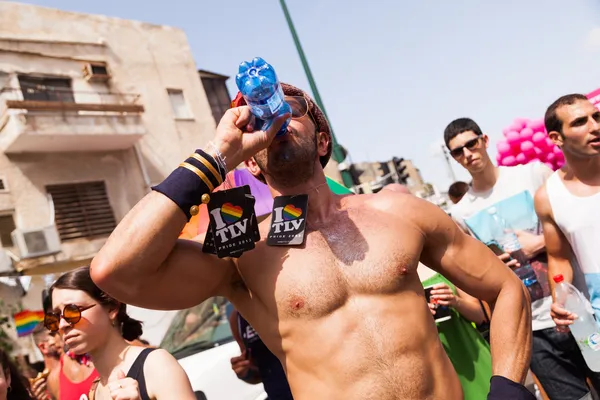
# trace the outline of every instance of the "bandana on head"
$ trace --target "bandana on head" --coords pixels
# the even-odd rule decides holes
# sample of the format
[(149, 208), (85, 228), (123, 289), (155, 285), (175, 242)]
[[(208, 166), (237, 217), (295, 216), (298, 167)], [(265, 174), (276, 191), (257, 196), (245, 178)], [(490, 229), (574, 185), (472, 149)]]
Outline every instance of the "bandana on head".
[[(296, 87), (282, 82), (281, 85), (285, 96), (302, 96), (306, 98), (309, 106), (309, 112), (318, 132), (325, 132), (329, 137), (329, 144), (327, 154), (320, 157), (320, 162), (323, 168), (327, 165), (332, 153), (332, 142), (330, 126), (323, 112), (322, 111), (307, 93)], [(240, 91), (239, 92), (231, 103), (231, 108), (247, 105)]]

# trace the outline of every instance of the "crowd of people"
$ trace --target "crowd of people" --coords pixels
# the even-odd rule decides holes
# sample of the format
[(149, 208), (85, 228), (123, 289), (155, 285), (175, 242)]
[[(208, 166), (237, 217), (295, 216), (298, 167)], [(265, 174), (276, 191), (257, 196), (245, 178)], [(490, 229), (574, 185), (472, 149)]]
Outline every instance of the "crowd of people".
[[(600, 263), (593, 246), (600, 242), (600, 214), (594, 211), (600, 199), (600, 112), (582, 95), (565, 95), (548, 107), (544, 120), (550, 139), (562, 149), (567, 164), (555, 173), (539, 162), (514, 167), (494, 166), (488, 151), (489, 138), (474, 120), (463, 117), (450, 122), (442, 134), (452, 157), (471, 175), (471, 182), (455, 182), (447, 191), (454, 205), (449, 213), (408, 193), (403, 186), (393, 185), (375, 195), (335, 195), (327, 189), (323, 169), (332, 153), (331, 131), (322, 111), (304, 91), (283, 83), (284, 95), (294, 98), (292, 112), (278, 117), (266, 131), (255, 131), (252, 113), (239, 95), (218, 125), (215, 140), (189, 158), (124, 217), (90, 266), (64, 273), (49, 289), (44, 323), (35, 330), (34, 339), (44, 358), (45, 371), (29, 381), (22, 376), (6, 354), (0, 351), (0, 399), (131, 399), (196, 399), (184, 370), (169, 353), (141, 342), (142, 324), (127, 315), (126, 303), (153, 309), (184, 309), (217, 295), (227, 297), (233, 306), (228, 318), (241, 352), (230, 364), (238, 378), (251, 384), (262, 383), (270, 399), (483, 399), (534, 399), (523, 383), (530, 370), (543, 399), (591, 399), (594, 391), (600, 389), (600, 374), (589, 370), (568, 327), (578, 317), (553, 300), (552, 275), (561, 274), (587, 295), (595, 312), (600, 312)], [(226, 172), (240, 164), (269, 186), (273, 196), (287, 201), (308, 194), (303, 214), (304, 241), (299, 245), (273, 246), (262, 240), (240, 257), (219, 258), (202, 250), (202, 241), (177, 239), (199, 199), (210, 199), (211, 189), (223, 182)], [(522, 250), (543, 291), (531, 294), (512, 270), (522, 265), (510, 254), (490, 251), (489, 209), (493, 207), (515, 230)], [(423, 282), (417, 272), (422, 263), (437, 273)], [(269, 218), (258, 226), (262, 239), (269, 237)], [(292, 118), (285, 135), (274, 137), (286, 119)]]

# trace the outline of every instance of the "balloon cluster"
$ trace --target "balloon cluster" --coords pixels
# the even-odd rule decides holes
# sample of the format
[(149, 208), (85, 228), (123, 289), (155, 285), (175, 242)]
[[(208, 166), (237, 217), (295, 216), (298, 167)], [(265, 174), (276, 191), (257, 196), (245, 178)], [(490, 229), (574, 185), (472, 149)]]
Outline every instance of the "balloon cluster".
[(509, 166), (521, 165), (536, 161), (544, 163), (554, 171), (562, 167), (564, 163), (564, 155), (560, 149), (550, 140), (545, 129), (543, 120), (531, 120), (523, 118), (516, 118), (512, 124), (503, 130), (504, 137), (497, 142), (497, 155), (496, 159), (498, 165)]

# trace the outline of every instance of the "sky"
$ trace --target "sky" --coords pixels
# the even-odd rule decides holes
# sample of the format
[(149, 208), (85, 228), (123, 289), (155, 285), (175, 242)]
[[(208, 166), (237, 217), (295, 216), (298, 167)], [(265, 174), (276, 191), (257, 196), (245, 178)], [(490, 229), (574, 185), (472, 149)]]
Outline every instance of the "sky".
[[(337, 139), (349, 152), (352, 162), (388, 160), (395, 156), (412, 160), (427, 181), (444, 191), (453, 180), (441, 152), (443, 130), (448, 123), (458, 117), (472, 117), (491, 138), (490, 152), (495, 159), (495, 143), (502, 135), (501, 131), (517, 117), (542, 118), (547, 106), (561, 95), (574, 92), (588, 93), (600, 86), (600, 2), (592, 0), (515, 0), (493, 1), (463, 0), (450, 1), (382, 0), (286, 0)], [(27, 0), (22, 2), (72, 11), (99, 14), (177, 27), (185, 30), (197, 67), (234, 77), (240, 62), (259, 56), (274, 66), (281, 80), (310, 91), (309, 85), (278, 0), (203, 0), (105, 0), (101, 1), (63, 0)], [(459, 165), (451, 161), (457, 179), (466, 180), (468, 176)], [(237, 92), (233, 78), (227, 83), (231, 94)]]

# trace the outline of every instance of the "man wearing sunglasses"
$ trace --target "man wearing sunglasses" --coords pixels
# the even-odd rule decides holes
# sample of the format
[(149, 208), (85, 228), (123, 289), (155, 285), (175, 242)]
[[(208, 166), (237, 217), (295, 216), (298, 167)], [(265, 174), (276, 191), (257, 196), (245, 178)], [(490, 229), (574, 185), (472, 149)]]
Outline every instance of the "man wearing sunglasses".
[[(492, 318), (491, 338), (494, 369), (489, 399), (530, 399), (534, 397), (522, 386), (530, 356), (530, 310), (527, 295), (518, 278), (482, 244), (463, 233), (441, 208), (416, 197), (385, 190), (375, 195), (334, 195), (328, 186), (323, 170), (333, 150), (329, 125), (324, 115), (307, 94), (292, 85), (281, 84), (293, 110), (285, 135), (275, 136), (289, 114), (278, 116), (267, 131), (254, 131), (256, 123), (239, 95), (218, 125), (215, 140), (187, 160), (205, 173), (199, 175), (181, 166), (151, 192), (122, 220), (92, 263), (91, 274), (97, 285), (120, 301), (148, 308), (183, 309), (197, 304), (212, 296), (225, 296), (252, 325), (270, 351), (278, 357), (285, 371), (295, 399), (463, 399), (461, 384), (441, 344), (417, 272), (419, 261), (441, 273), (467, 292), (494, 305), (497, 311)], [(177, 238), (191, 215), (190, 209), (210, 188), (199, 179), (212, 174), (204, 162), (220, 167), (224, 158), (229, 171), (243, 162), (253, 175), (267, 183), (274, 197), (308, 194), (308, 203), (303, 212), (306, 228), (304, 244), (296, 246), (270, 246), (265, 242), (272, 222), (268, 218), (259, 225), (262, 240), (238, 258), (220, 258), (202, 251), (202, 242)]]
[[(466, 194), (451, 210), (452, 217), (466, 230), (487, 244), (491, 238), (487, 236), (491, 220), (487, 211), (493, 205), (498, 212), (515, 230), (525, 256), (529, 259), (539, 281), (543, 288), (543, 296), (531, 302), (533, 332), (531, 369), (541, 384), (547, 395), (552, 399), (578, 400), (589, 393), (585, 380), (585, 368), (580, 368), (581, 357), (572, 336), (557, 332), (550, 313), (552, 298), (548, 284), (547, 258), (543, 234), (541, 233), (533, 204), (533, 198), (536, 192), (546, 181), (553, 171), (541, 162), (537, 162), (511, 167), (494, 165), (487, 151), (488, 139), (476, 122), (468, 118), (461, 118), (451, 122), (445, 129), (444, 140), (453, 158), (468, 171), (472, 178), (472, 183)], [(511, 267), (517, 266), (517, 261), (512, 259), (507, 253), (499, 257)]]

